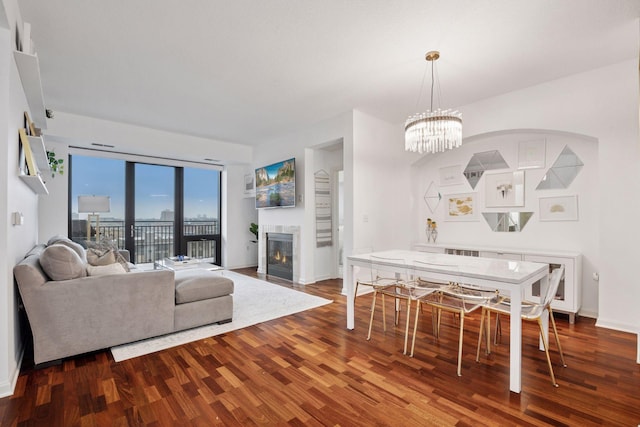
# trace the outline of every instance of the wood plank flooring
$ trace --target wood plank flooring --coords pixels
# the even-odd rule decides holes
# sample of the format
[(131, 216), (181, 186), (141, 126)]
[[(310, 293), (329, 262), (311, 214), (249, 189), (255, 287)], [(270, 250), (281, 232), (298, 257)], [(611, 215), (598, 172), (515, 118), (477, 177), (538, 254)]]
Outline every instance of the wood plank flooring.
[[(0, 426), (241, 426), (264, 425), (321, 426), (493, 426), (512, 425), (535, 426), (635, 426), (640, 424), (640, 365), (636, 364), (636, 336), (595, 327), (594, 320), (580, 317), (573, 326), (563, 314), (556, 317), (568, 367), (562, 368), (552, 340), (551, 353), (559, 388), (551, 386), (544, 353), (537, 350), (536, 324), (525, 323), (523, 342), (523, 393), (510, 393), (508, 374), (508, 322), (503, 322), (503, 342), (488, 356), (482, 354), (479, 364), (474, 361), (480, 315), (474, 314), (466, 319), (462, 376), (456, 377), (457, 326), (451, 317), (446, 317), (438, 342), (431, 336), (431, 315), (422, 315), (414, 358), (403, 355), (404, 315), (396, 328), (389, 323), (385, 334), (379, 316), (370, 341), (366, 341), (371, 295), (358, 296), (356, 311), (356, 330), (346, 330), (345, 297), (340, 294), (342, 281), (333, 280), (302, 286), (271, 278), (269, 281), (334, 300), (333, 304), (116, 364), (108, 350), (64, 360), (62, 364), (36, 370), (25, 365), (19, 377), (14, 395), (0, 400)], [(258, 277), (254, 269), (243, 269), (238, 272)], [(392, 313), (392, 302), (388, 301), (388, 313)]]

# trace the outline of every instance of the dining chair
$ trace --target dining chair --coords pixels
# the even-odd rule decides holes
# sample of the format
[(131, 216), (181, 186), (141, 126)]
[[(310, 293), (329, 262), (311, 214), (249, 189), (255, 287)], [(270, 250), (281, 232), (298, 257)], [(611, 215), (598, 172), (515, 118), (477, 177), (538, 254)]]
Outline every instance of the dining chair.
[[(398, 326), (401, 301), (407, 301), (407, 325), (405, 328), (405, 341), (404, 352), (406, 355), (407, 341), (407, 335), (410, 309), (411, 305), (411, 296), (410, 285), (408, 281), (407, 267), (404, 259), (370, 255), (371, 264), (370, 268), (371, 274), (371, 281), (361, 283), (373, 287), (373, 296), (367, 340), (371, 340), (371, 336), (378, 294), (382, 301), (383, 331), (386, 331), (386, 309), (385, 296), (389, 296), (394, 299), (395, 305), (394, 324)], [(384, 264), (394, 264), (395, 273), (391, 273), (380, 267)]]
[[(555, 322), (551, 305), (558, 289), (561, 280), (564, 274), (564, 266), (553, 270), (549, 278), (549, 284), (541, 302), (522, 301), (521, 316), (522, 320), (531, 321), (536, 321), (539, 327), (540, 333), (548, 364), (552, 383), (555, 387), (558, 387), (555, 377), (549, 353), (548, 342), (545, 336), (542, 319), (546, 309), (551, 322), (553, 331), (557, 345), (563, 367), (567, 367), (564, 357)], [(483, 335), (486, 336), (487, 346), (486, 354), (490, 354), (489, 340), (490, 342), (490, 329), (488, 325), (483, 332), (485, 317), (490, 318), (491, 313), (495, 312), (499, 314), (510, 315), (511, 305), (511, 300), (507, 297), (501, 297), (496, 300), (490, 301), (483, 304), (479, 338), (476, 357), (476, 361), (479, 361), (480, 347), (481, 347)]]
[[(390, 296), (398, 300), (405, 300), (407, 305), (406, 313), (405, 336), (403, 354), (407, 354), (411, 308), (414, 301), (418, 301), (422, 298), (429, 294), (437, 291), (441, 288), (442, 284), (427, 280), (420, 277), (413, 266), (407, 266), (407, 278), (397, 285), (383, 288), (378, 291), (382, 296)], [(417, 310), (416, 317), (420, 312), (420, 304), (417, 304)], [(398, 324), (396, 317), (396, 325)]]
[[(419, 309), (422, 304), (426, 304), (432, 308), (433, 328), (433, 332), (436, 339), (439, 339), (440, 335), (441, 315), (442, 311), (451, 312), (459, 316), (459, 331), (458, 348), (457, 375), (461, 377), (461, 366), (465, 316), (481, 307), (483, 303), (496, 298), (497, 291), (480, 288), (472, 287), (462, 284), (457, 281), (452, 281), (447, 284), (440, 284), (440, 287), (434, 292), (425, 295), (419, 298), (414, 321), (414, 327), (410, 357), (414, 357), (415, 343), (418, 323)], [(453, 278), (459, 277), (457, 273), (458, 267), (454, 265), (434, 264), (430, 265), (436, 269), (443, 268), (449, 272)]]

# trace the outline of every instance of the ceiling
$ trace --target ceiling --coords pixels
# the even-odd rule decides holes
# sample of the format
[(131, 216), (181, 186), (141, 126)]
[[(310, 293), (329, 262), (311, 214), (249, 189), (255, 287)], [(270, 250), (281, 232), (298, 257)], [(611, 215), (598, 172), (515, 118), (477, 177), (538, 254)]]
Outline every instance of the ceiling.
[(419, 98), (423, 76), (428, 67), (423, 55), (431, 49), (442, 52), (437, 65), (442, 107), (459, 107), (482, 99), (614, 63), (638, 57), (639, 0), (271, 0), (135, 0), (47, 0), (17, 0), (25, 21), (32, 23), (32, 35), (40, 60), (45, 102), (48, 109), (256, 146), (272, 137), (295, 130), (355, 108), (401, 127), (408, 115), (428, 108), (429, 75)]

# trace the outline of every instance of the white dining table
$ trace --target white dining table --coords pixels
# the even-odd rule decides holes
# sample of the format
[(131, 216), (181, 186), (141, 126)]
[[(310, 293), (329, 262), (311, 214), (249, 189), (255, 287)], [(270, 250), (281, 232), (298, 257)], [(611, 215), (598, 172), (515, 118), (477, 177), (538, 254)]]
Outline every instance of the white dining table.
[[(443, 282), (454, 281), (467, 285), (509, 292), (511, 300), (510, 325), (510, 390), (517, 393), (521, 392), (522, 335), (521, 307), (523, 290), (540, 280), (541, 296), (548, 286), (549, 272), (549, 265), (544, 263), (431, 253), (406, 250), (391, 250), (348, 256), (346, 264), (347, 320), (347, 329), (354, 329), (354, 289), (357, 269), (360, 277), (369, 279), (370, 268), (406, 275), (410, 271), (417, 271), (422, 278)], [(544, 316), (544, 330), (548, 333), (548, 316)]]

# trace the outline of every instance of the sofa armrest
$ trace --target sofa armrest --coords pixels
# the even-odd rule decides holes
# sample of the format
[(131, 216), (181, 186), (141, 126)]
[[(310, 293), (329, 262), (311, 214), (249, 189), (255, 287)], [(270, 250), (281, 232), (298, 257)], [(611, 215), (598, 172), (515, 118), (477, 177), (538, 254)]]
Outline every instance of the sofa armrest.
[(34, 342), (34, 362), (40, 363), (172, 332), (174, 323), (175, 291), (173, 271), (159, 270), (103, 276), (92, 276), (63, 281), (50, 281), (34, 286), (19, 286), (32, 330)]

